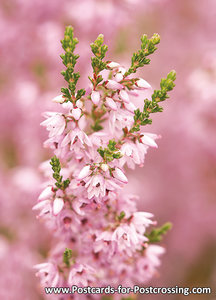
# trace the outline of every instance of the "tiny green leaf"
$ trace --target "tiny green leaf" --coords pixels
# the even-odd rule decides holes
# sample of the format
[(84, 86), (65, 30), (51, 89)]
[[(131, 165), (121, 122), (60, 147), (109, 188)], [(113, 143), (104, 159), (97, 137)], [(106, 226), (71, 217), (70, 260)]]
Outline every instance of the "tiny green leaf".
[(172, 228), (172, 224), (168, 222), (166, 223), (165, 224), (158, 228), (153, 229), (149, 234), (146, 234), (147, 238), (149, 239), (149, 243), (153, 243), (160, 242), (165, 234)]
[(65, 266), (70, 267), (70, 260), (72, 257), (72, 250), (68, 248), (66, 248), (63, 254), (63, 262), (67, 265)]

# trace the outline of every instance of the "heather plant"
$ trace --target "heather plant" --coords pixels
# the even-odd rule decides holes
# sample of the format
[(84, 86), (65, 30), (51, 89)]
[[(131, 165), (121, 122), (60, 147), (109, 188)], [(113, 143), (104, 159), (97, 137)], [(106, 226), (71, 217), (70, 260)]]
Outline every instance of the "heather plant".
[[(104, 43), (103, 35), (99, 35), (95, 42), (91, 44), (92, 55), (91, 62), (93, 73), (89, 77), (89, 86), (78, 89), (79, 72), (75, 71), (75, 66), (79, 56), (75, 51), (78, 41), (74, 36), (73, 27), (66, 27), (64, 38), (61, 42), (64, 52), (61, 56), (65, 69), (62, 73), (67, 84), (53, 101), (60, 105), (59, 111), (44, 113), (46, 120), (41, 123), (49, 132), (49, 138), (45, 141), (44, 146), (51, 149), (55, 153), (51, 161), (43, 162), (42, 167), (47, 178), (44, 188), (39, 197), (34, 209), (39, 211), (38, 217), (43, 220), (52, 231), (55, 237), (55, 245), (51, 251), (47, 262), (35, 266), (43, 287), (52, 287), (77, 285), (83, 287), (89, 286), (104, 287), (110, 285), (115, 287), (119, 285), (130, 286), (138, 282), (144, 283), (151, 279), (160, 263), (160, 257), (166, 249), (157, 244), (165, 233), (169, 230), (171, 225), (167, 223), (158, 228), (150, 229), (157, 224), (153, 214), (137, 210), (137, 196), (126, 193), (124, 188), (128, 181), (126, 170), (144, 166), (145, 156), (149, 147), (156, 148), (158, 135), (144, 131), (143, 127), (152, 123), (151, 115), (164, 110), (160, 104), (168, 98), (168, 92), (174, 88), (175, 72), (171, 71), (160, 83), (160, 89), (154, 90), (150, 99), (144, 99), (142, 109), (137, 107), (134, 100), (147, 90), (151, 91), (151, 86), (145, 79), (136, 76), (137, 69), (149, 64), (151, 55), (156, 51), (160, 38), (158, 34), (154, 34), (150, 39), (144, 34), (141, 38), (141, 48), (132, 55), (131, 64), (128, 69), (113, 61), (106, 61), (105, 57), (108, 47)], [(113, 295), (114, 299), (120, 295)], [(96, 295), (100, 299), (102, 295)]]

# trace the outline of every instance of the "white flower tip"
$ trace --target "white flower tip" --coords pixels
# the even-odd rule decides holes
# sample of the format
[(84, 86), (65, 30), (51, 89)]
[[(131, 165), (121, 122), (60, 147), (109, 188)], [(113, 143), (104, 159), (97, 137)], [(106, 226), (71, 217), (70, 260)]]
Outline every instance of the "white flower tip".
[(97, 91), (92, 91), (91, 98), (92, 101), (95, 105), (99, 105), (98, 104), (100, 100), (100, 93)]
[(117, 167), (116, 167), (113, 173), (113, 176), (117, 179), (124, 183), (128, 183), (128, 180), (124, 173)]
[(113, 68), (117, 68), (121, 65), (120, 64), (112, 61), (108, 63), (107, 66), (112, 69)]
[(83, 179), (91, 174), (90, 165), (87, 165), (83, 167), (79, 174), (77, 178), (79, 179), (77, 180), (82, 180)]
[(64, 206), (64, 202), (62, 198), (56, 198), (53, 203), (53, 214), (56, 216), (60, 213)]
[(66, 100), (65, 99), (62, 95), (59, 95), (52, 99), (53, 102), (58, 103), (62, 103)]
[(136, 85), (141, 88), (147, 88), (145, 89), (151, 88), (151, 85), (145, 80), (141, 78), (136, 82)]

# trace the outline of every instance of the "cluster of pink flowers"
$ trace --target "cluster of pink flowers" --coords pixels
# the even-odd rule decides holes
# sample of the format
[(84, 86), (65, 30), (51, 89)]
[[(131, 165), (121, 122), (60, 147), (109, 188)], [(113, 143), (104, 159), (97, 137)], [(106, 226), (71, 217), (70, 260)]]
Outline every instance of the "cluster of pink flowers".
[[(46, 222), (47, 226), (52, 229), (57, 240), (55, 247), (51, 252), (49, 262), (36, 265), (37, 273), (43, 286), (70, 286), (75, 284), (82, 286), (92, 285), (101, 286), (121, 284), (130, 285), (139, 281), (145, 282), (153, 276), (160, 263), (159, 257), (164, 251), (163, 247), (150, 244), (146, 234), (148, 226), (156, 224), (151, 213), (137, 211), (137, 196), (125, 193), (124, 188), (128, 181), (126, 173), (126, 167), (134, 169), (135, 165), (143, 166), (146, 153), (149, 147), (158, 148), (155, 140), (159, 137), (155, 134), (132, 130), (134, 123), (134, 112), (137, 108), (134, 99), (139, 96), (141, 92), (151, 89), (150, 83), (141, 78), (135, 78), (131, 75), (127, 75), (127, 70), (116, 62), (108, 61), (104, 70), (98, 73), (94, 73), (85, 95), (78, 99), (76, 92), (69, 102), (64, 95), (57, 96), (52, 100), (62, 106), (57, 112), (47, 112), (43, 115), (47, 119), (40, 124), (49, 131), (49, 138), (45, 141), (44, 146), (52, 149), (55, 155), (50, 162), (44, 162), (41, 167), (47, 177), (47, 181), (33, 209), (39, 211), (38, 217)], [(67, 260), (62, 258), (68, 255)]]

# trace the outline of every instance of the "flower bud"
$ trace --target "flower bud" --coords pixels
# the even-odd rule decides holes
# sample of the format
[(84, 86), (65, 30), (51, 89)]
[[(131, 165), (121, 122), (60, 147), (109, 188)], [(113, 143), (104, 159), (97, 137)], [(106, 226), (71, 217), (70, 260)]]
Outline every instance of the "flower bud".
[(99, 105), (98, 104), (100, 100), (100, 93), (97, 91), (92, 91), (91, 98), (92, 101), (95, 105)]
[(117, 166), (113, 172), (113, 176), (117, 179), (124, 183), (127, 183), (128, 181), (128, 180), (124, 173), (123, 173)]
[(56, 216), (60, 213), (64, 206), (64, 202), (62, 198), (56, 198), (53, 203), (53, 214)]
[(112, 98), (108, 97), (106, 97), (106, 106), (107, 106), (113, 110), (116, 111), (117, 110), (117, 106), (115, 102)]
[(106, 85), (108, 89), (117, 90), (118, 89), (122, 89), (123, 86), (119, 83), (113, 80), (108, 80), (107, 84)]
[(136, 106), (131, 102), (129, 103), (125, 103), (125, 108), (129, 111), (133, 113), (134, 111), (135, 109), (136, 111)]
[(113, 68), (118, 68), (120, 66), (119, 63), (117, 63), (112, 61), (106, 65), (108, 66), (108, 67), (112, 69)]
[(52, 99), (53, 102), (58, 103), (63, 103), (65, 101), (65, 97), (64, 99), (63, 95), (59, 95)]
[(121, 90), (119, 94), (122, 100), (127, 103), (130, 103), (129, 95), (128, 94), (125, 90)]
[(118, 73), (114, 76), (116, 81), (119, 82), (122, 80), (123, 80), (123, 76), (122, 73)]
[(53, 187), (49, 186), (45, 188), (41, 193), (38, 198), (39, 202), (41, 200), (46, 200), (48, 199), (53, 195), (52, 188)]
[(76, 106), (81, 109), (83, 108), (83, 102), (81, 100), (77, 100), (76, 102)]
[(83, 167), (79, 174), (77, 178), (80, 180), (81, 180), (90, 175), (91, 174), (90, 165), (87, 165)]
[(79, 120), (80, 116), (81, 116), (81, 112), (80, 108), (74, 108), (72, 111), (72, 116), (73, 116), (75, 120)]
[(146, 89), (151, 88), (151, 85), (146, 81), (144, 79), (140, 78), (136, 83), (136, 85), (140, 88), (145, 88)]
[(153, 139), (147, 135), (143, 135), (140, 139), (142, 143), (151, 147), (158, 148), (158, 146), (154, 140), (155, 139)]

